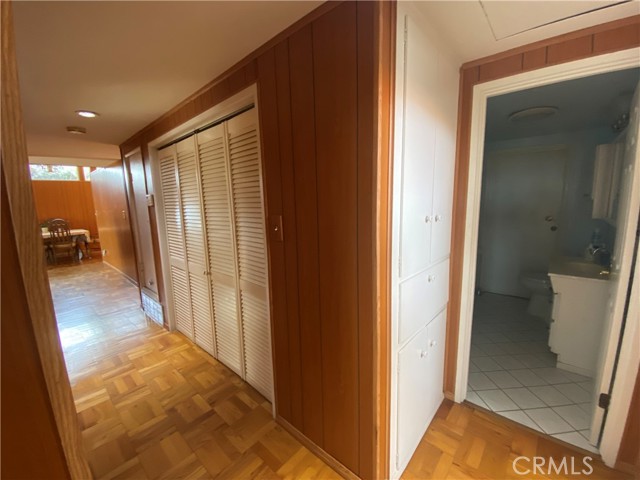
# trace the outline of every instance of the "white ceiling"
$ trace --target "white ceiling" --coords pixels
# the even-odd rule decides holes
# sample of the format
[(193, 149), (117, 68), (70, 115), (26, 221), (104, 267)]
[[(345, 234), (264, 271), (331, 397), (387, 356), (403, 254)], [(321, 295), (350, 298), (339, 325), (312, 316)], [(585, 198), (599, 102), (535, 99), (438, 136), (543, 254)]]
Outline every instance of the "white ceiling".
[[(490, 98), (487, 104), (487, 114), (486, 135), (487, 141), (503, 140), (571, 132), (600, 127), (608, 128), (624, 113), (628, 113), (634, 91), (640, 80), (640, 69), (636, 68), (592, 76), (530, 89)], [(544, 119), (534, 119), (512, 122), (507, 119), (511, 113), (537, 106), (553, 106), (558, 108), (558, 112), (551, 117)]]
[[(114, 160), (119, 158), (118, 144), (173, 107), (255, 49), (319, 5), (320, 1), (141, 1), (72, 1), (14, 2), (14, 21), (25, 124), (30, 155)], [(546, 25), (540, 25), (617, 1), (544, 1), (451, 0), (417, 2), (418, 8), (464, 62), (573, 30), (640, 13), (640, 0), (636, 0)], [(79, 109), (96, 110), (102, 115), (96, 119), (82, 119), (73, 113)], [(89, 134), (79, 137), (64, 132), (67, 125), (85, 126)]]
[[(37, 2), (14, 2), (14, 17), (19, 73), (25, 124), (30, 155), (68, 157), (119, 158), (117, 145), (186, 98), (281, 31), (319, 5), (319, 1), (290, 2), (258, 1), (187, 2), (144, 1), (140, 2), (112, 1)], [(67, 125), (79, 125), (87, 128), (88, 134), (79, 138), (64, 132)], [(77, 109), (88, 109), (101, 113), (97, 119), (84, 119), (74, 114)]]
[[(558, 0), (482, 0), (452, 0), (440, 1), (415, 1), (418, 8), (434, 29), (447, 39), (452, 50), (459, 55), (462, 62), (467, 62), (554, 36), (614, 20), (640, 14), (640, 0), (634, 0), (622, 3), (618, 0), (604, 1)], [(591, 12), (571, 17), (576, 14), (598, 8)], [(607, 8), (601, 7), (611, 5)]]

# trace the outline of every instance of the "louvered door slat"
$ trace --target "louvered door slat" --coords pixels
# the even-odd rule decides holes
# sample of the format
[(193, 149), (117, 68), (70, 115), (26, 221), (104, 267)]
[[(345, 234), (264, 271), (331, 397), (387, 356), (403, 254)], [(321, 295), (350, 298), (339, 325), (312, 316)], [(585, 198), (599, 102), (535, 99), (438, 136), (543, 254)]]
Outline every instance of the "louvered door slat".
[(227, 125), (231, 183), (233, 195), (233, 216), (240, 288), (240, 305), (244, 353), (244, 371), (246, 380), (266, 397), (272, 401), (272, 368), (267, 282), (266, 240), (265, 236), (260, 163), (256, 112), (252, 109), (230, 120)]
[(179, 181), (185, 243), (186, 260), (188, 265), (191, 307), (193, 322), (194, 340), (196, 344), (211, 354), (215, 354), (213, 327), (208, 275), (208, 264), (205, 253), (203, 222), (198, 164), (195, 146), (195, 141), (192, 136), (176, 144), (176, 157)]
[(236, 265), (233, 240), (232, 218), (227, 169), (227, 152), (224, 139), (224, 125), (220, 125), (197, 134), (197, 144), (200, 166), (203, 205), (208, 248), (211, 289), (213, 297), (216, 350), (218, 360), (242, 376), (241, 342), (236, 280)]

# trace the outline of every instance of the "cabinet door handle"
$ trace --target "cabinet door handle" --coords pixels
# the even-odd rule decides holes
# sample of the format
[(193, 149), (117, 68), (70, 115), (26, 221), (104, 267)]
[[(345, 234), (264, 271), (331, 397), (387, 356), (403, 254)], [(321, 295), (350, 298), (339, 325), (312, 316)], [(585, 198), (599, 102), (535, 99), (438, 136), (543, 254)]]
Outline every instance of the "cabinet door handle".
[(430, 343), (430, 347), (434, 347), (437, 346), (437, 342), (436, 340), (432, 340)]
[(435, 275), (428, 275), (427, 280), (428, 283), (433, 283), (431, 282), (435, 281), (436, 277)]
[(436, 222), (438, 222), (442, 220), (442, 219), (441, 215), (437, 214), (436, 213), (434, 220)]
[(425, 223), (430, 223), (432, 221), (432, 217), (430, 215), (426, 215), (424, 219)]
[(420, 353), (420, 358), (424, 358), (426, 357), (428, 352), (425, 350), (421, 350)]

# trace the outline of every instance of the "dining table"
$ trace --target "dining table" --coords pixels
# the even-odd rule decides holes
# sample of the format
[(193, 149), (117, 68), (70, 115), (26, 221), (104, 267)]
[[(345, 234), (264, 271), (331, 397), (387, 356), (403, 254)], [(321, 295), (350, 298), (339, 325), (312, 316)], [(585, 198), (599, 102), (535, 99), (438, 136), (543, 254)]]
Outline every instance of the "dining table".
[[(91, 258), (89, 244), (91, 241), (90, 231), (86, 229), (78, 228), (70, 229), (70, 234), (76, 247), (78, 253), (82, 254), (88, 258)], [(42, 228), (42, 233), (41, 233), (44, 244), (47, 245), (51, 237), (51, 233), (46, 228)], [(81, 243), (85, 251), (80, 247)]]

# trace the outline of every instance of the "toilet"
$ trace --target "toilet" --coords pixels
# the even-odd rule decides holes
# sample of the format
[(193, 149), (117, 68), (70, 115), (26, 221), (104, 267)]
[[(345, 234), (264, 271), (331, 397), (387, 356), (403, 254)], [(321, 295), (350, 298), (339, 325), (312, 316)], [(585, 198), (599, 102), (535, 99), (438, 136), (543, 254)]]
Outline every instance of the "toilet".
[(547, 273), (541, 272), (524, 272), (520, 278), (521, 284), (531, 292), (531, 294), (527, 310), (530, 315), (538, 317), (542, 319), (548, 324), (550, 324), (553, 298), (553, 293), (550, 279)]

